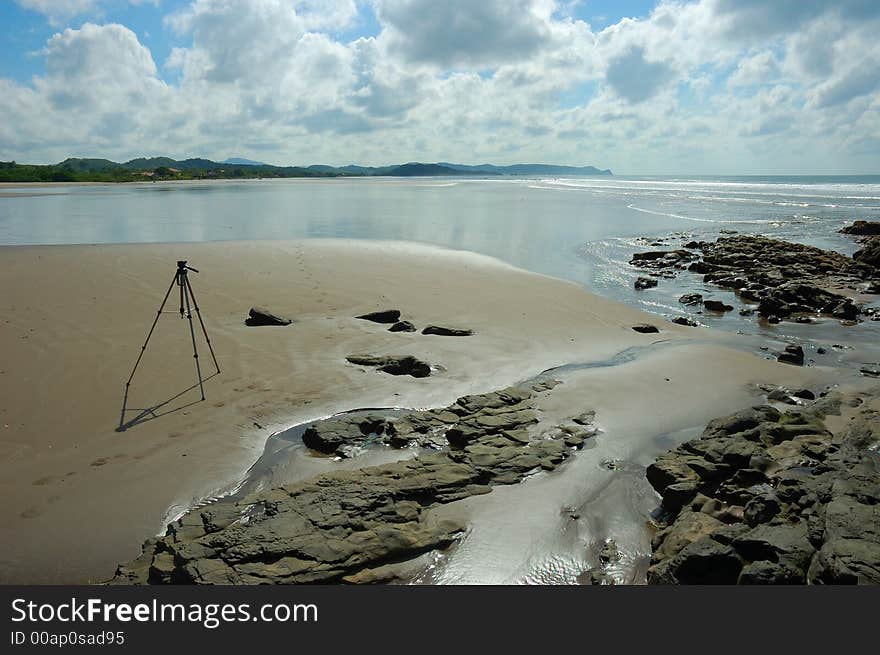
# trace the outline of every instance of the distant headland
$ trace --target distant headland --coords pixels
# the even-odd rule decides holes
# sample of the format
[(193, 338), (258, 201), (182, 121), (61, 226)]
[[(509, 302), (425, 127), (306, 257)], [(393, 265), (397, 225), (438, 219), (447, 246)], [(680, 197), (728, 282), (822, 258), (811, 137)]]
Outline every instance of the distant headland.
[(57, 164), (45, 165), (20, 164), (14, 161), (0, 162), (0, 182), (129, 182), (159, 180), (277, 178), (390, 176), (397, 177), (436, 176), (524, 176), (544, 175), (565, 176), (611, 176), (611, 170), (587, 166), (571, 166), (547, 164), (481, 165), (465, 165), (446, 162), (432, 163), (412, 162), (379, 167), (348, 165), (339, 167), (326, 165), (294, 166), (278, 166), (241, 158), (229, 158), (220, 162), (202, 158), (178, 160), (167, 157), (141, 157), (122, 163), (96, 158), (69, 158)]

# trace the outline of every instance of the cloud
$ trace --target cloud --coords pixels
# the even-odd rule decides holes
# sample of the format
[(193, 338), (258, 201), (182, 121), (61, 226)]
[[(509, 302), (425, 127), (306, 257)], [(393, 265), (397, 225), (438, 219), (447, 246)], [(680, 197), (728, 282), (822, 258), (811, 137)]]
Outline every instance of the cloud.
[(383, 24), (391, 52), (415, 63), (431, 64), (442, 67), (464, 67), (478, 68), (513, 61), (519, 61), (534, 55), (549, 44), (552, 34), (550, 23), (550, 3), (534, 0), (446, 0), (440, 3), (433, 0), (376, 0), (377, 17)]
[(780, 76), (780, 67), (773, 53), (769, 51), (763, 51), (752, 56), (744, 58), (740, 61), (736, 69), (728, 79), (728, 85), (734, 87), (759, 85), (771, 83)]
[(643, 47), (634, 47), (626, 52), (615, 56), (609, 61), (606, 76), (607, 82), (619, 96), (633, 103), (643, 102), (659, 93), (663, 86), (673, 78), (673, 69), (667, 64), (659, 61), (653, 62), (646, 60)]
[[(130, 26), (92, 22), (54, 34), (40, 51), (46, 70), (24, 84), (0, 78), (0, 158), (54, 162), (73, 154), (127, 158), (143, 154), (224, 157), (231, 153), (282, 163), (387, 163), (412, 159), (504, 163), (527, 159), (609, 167), (617, 171), (672, 173), (682, 170), (712, 172), (795, 171), (832, 162), (849, 170), (878, 170), (880, 153), (867, 146), (880, 140), (880, 17), (873, 3), (767, 3), (718, 0), (660, 1), (643, 20), (623, 19), (598, 30), (572, 17), (567, 3), (540, 0), (427, 2), (418, 0), (188, 0), (165, 17), (164, 27), (174, 46), (166, 60), (158, 63)], [(71, 0), (69, 11), (99, 12), (110, 4), (96, 0)], [(351, 31), (373, 9), (378, 28), (358, 38)], [(65, 1), (20, 0), (24, 6), (64, 9)]]

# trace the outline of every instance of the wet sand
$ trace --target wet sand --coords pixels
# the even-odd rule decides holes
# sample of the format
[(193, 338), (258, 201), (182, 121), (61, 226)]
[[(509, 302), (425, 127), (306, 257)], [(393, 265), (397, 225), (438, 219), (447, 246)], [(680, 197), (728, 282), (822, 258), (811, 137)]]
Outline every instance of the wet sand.
[[(682, 344), (635, 366), (590, 369), (582, 394), (602, 397), (607, 409), (650, 421), (649, 407), (662, 407), (670, 425), (682, 425), (718, 414), (713, 398), (744, 399), (748, 385), (758, 382), (803, 383), (806, 372), (722, 347), (712, 331), (681, 327), (589, 293), (576, 285), (522, 271), (483, 256), (409, 244), (312, 240), (305, 242), (250, 242), (155, 245), (0, 247), (0, 322), (0, 491), (5, 499), (0, 517), (0, 582), (41, 583), (97, 582), (110, 578), (117, 563), (139, 555), (141, 541), (164, 530), (165, 522), (200, 500), (235, 486), (260, 454), (269, 435), (287, 426), (359, 407), (429, 407), (450, 404), (457, 396), (504, 387), (558, 365), (603, 361), (628, 348), (672, 339)], [(124, 385), (180, 257), (202, 271), (191, 280), (223, 373), (205, 381), (206, 401), (199, 402), (188, 324), (177, 316), (177, 298), (170, 298), (133, 383), (128, 406), (142, 409), (176, 398), (125, 431), (118, 432)], [(414, 355), (441, 368), (429, 378), (396, 377), (345, 362), (349, 354)], [(358, 314), (395, 307), (420, 328), (430, 323), (475, 330), (470, 338), (387, 332), (387, 326), (354, 319)], [(295, 319), (288, 327), (245, 327), (244, 318), (254, 304)], [(658, 324), (662, 334), (636, 334), (629, 327), (642, 321)], [(198, 334), (204, 374), (214, 371)], [(602, 405), (593, 397), (580, 404)]]

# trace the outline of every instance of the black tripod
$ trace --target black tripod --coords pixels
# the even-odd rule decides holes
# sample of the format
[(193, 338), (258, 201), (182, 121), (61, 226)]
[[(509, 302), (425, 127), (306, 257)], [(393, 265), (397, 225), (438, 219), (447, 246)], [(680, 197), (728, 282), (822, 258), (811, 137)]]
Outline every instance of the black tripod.
[[(203, 321), (191, 284), (187, 274), (189, 270), (198, 274), (198, 270), (188, 266), (186, 260), (178, 260), (174, 276), (150, 329), (130, 376), (126, 383), (119, 430), (123, 430), (127, 427), (136, 423), (146, 414), (155, 412), (156, 407), (146, 409), (137, 417), (126, 424), (124, 421), (130, 385), (173, 288), (178, 285), (180, 298), (179, 313), (180, 317), (188, 319), (198, 379), (198, 384), (201, 394), (201, 401), (205, 400), (204, 388), (192, 317), (191, 308), (194, 308), (217, 371), (212, 376), (220, 373), (220, 369)], [(178, 396), (160, 404), (166, 404)]]

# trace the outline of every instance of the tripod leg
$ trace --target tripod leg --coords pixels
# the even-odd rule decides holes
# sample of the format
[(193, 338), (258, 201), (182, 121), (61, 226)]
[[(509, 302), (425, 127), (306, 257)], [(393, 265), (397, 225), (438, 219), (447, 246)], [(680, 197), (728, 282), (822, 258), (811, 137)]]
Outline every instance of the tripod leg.
[(120, 429), (123, 428), (129, 390), (130, 385), (144, 353), (148, 343), (152, 335), (173, 287), (179, 278), (176, 272), (159, 308), (134, 366), (125, 387), (125, 391), (120, 421)]
[(199, 384), (201, 395), (201, 399), (205, 401), (204, 389), (196, 343), (190, 306), (188, 288), (182, 288), (182, 293), (185, 299), (186, 307), (186, 316), (189, 322), (189, 326), (191, 334), (192, 342), (194, 353), (194, 357), (196, 365)]
[(208, 346), (211, 355), (218, 374), (220, 373), (220, 368), (213, 350), (210, 338), (209, 338), (202, 318), (200, 313), (199, 306), (188, 278), (187, 276), (186, 281), (189, 293), (192, 298), (195, 310)]

